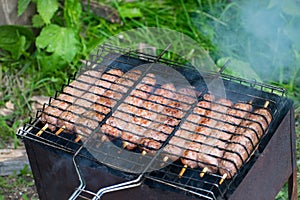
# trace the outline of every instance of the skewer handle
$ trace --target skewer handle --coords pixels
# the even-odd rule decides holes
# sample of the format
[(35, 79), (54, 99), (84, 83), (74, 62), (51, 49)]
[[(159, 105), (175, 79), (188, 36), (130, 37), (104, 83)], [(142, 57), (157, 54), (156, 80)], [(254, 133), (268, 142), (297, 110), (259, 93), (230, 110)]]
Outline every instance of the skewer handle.
[(264, 105), (264, 108), (267, 108), (270, 102), (268, 101), (266, 101)]
[(165, 156), (163, 159), (164, 162), (167, 162), (169, 158), (168, 156)]
[(186, 170), (188, 166), (186, 165), (184, 165), (184, 166), (181, 170), (178, 176), (180, 179), (182, 177)]
[(58, 136), (59, 134), (65, 130), (65, 126), (63, 126), (58, 130), (56, 131), (55, 135)]
[(44, 126), (44, 127), (41, 128), (36, 135), (36, 136), (40, 137), (38, 136), (42, 136), (40, 135), (48, 128), (48, 124), (47, 122)]
[(207, 167), (204, 167), (200, 174), (201, 179), (203, 176), (204, 176), (208, 169)]
[(128, 142), (124, 141), (123, 143), (123, 147), (124, 149), (128, 146)]
[(81, 140), (81, 136), (79, 135), (78, 134), (74, 141), (77, 143), (78, 142)]
[(223, 183), (227, 176), (226, 172), (222, 177), (220, 181), (219, 180), (219, 185), (221, 185)]

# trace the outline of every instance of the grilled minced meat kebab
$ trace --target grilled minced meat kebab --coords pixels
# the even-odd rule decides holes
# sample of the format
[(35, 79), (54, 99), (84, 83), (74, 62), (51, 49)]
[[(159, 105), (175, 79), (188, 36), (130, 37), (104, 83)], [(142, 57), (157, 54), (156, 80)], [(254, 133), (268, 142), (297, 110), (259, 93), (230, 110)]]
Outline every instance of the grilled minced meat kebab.
[[(206, 168), (208, 172), (215, 173), (219, 171), (221, 175), (226, 174), (227, 178), (232, 178), (243, 164), (248, 160), (272, 119), (271, 113), (265, 108), (259, 108), (252, 111), (251, 103), (235, 103), (223, 98), (215, 100), (215, 96), (208, 94), (203, 95), (203, 99), (196, 104), (184, 121), (180, 124), (181, 120), (191, 108), (191, 105), (196, 103), (197, 99), (194, 88), (186, 88), (176, 89), (172, 83), (166, 83), (157, 88), (155, 75), (148, 73), (143, 78), (141, 70), (132, 70), (124, 74), (120, 69), (111, 69), (104, 73), (100, 71), (88, 70), (67, 86), (58, 97), (53, 100), (50, 105), (46, 107), (41, 117), (41, 121), (49, 124), (49, 128), (52, 132), (58, 127), (63, 127), (68, 131), (73, 131), (78, 134), (87, 136), (95, 130), (108, 113), (112, 112), (112, 114), (101, 127), (99, 131), (103, 134), (102, 142), (118, 138), (122, 139), (124, 148), (131, 150), (138, 147), (145, 152), (154, 154), (160, 149), (176, 126), (180, 126), (164, 148), (162, 153), (165, 161), (169, 159), (173, 161), (180, 159), (185, 166)], [(114, 110), (113, 108), (122, 97), (141, 77), (141, 82), (136, 85), (128, 96)]]
[(72, 82), (66, 87), (65, 87), (63, 91), (49, 106), (45, 108), (43, 113), (41, 117), (41, 121), (45, 123), (47, 122), (49, 124), (48, 128), (53, 132), (56, 128), (57, 122), (59, 118), (60, 115), (90, 88), (94, 82), (96, 82), (101, 75), (103, 73), (100, 71), (90, 70), (85, 72), (76, 79), (77, 80)]
[(237, 172), (237, 171), (242, 165), (251, 155), (259, 140), (265, 132), (272, 119), (271, 113), (265, 108), (258, 108), (252, 113), (248, 115), (239, 128), (237, 128), (236, 133), (231, 139), (227, 147), (222, 160), (220, 162), (220, 170), (219, 170), (222, 175), (227, 173), (227, 178), (232, 178)]

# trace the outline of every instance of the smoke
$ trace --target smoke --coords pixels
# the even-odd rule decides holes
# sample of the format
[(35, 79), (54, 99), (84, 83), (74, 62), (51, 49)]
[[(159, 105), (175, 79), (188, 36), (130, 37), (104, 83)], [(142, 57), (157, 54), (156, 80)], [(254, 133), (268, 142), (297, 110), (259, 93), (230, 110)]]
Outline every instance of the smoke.
[[(212, 15), (219, 15), (219, 20), (210, 20), (210, 24), (212, 30), (208, 31), (198, 25), (199, 30), (210, 38), (219, 51), (218, 57), (230, 57), (231, 59), (241, 61), (248, 64), (241, 66), (235, 66), (237, 62), (233, 62), (227, 67), (233, 71), (239, 71), (241, 75), (246, 76), (243, 71), (254, 72), (257, 76), (249, 72), (247, 76), (255, 76), (245, 78), (254, 78), (259, 77), (264, 81), (272, 81), (287, 82), (299, 71), (300, 65), (299, 53), (300, 47), (300, 2), (295, 0), (272, 0), (268, 1), (254, 0), (244, 1), (234, 1), (228, 4), (226, 8), (220, 14), (212, 13)], [(214, 34), (207, 35), (206, 33), (213, 31)]]

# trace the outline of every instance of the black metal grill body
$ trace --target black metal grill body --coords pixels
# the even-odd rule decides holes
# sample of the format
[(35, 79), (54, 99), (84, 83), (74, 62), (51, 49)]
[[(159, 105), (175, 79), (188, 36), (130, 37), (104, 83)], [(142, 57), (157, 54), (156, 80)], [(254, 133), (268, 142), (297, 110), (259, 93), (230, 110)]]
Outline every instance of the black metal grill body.
[[(294, 118), (292, 107), (292, 102), (284, 97), (274, 93), (275, 88), (262, 84), (224, 75), (223, 78), (225, 87), (229, 97), (246, 101), (253, 97), (259, 98), (257, 104), (262, 104), (265, 99), (271, 102), (270, 109), (275, 117), (269, 127), (268, 131), (261, 140), (257, 150), (249, 162), (242, 166), (241, 170), (233, 179), (225, 180), (222, 185), (217, 184), (221, 176), (207, 175), (199, 182), (199, 170), (188, 169), (181, 180), (177, 176), (182, 166), (178, 161), (159, 170), (149, 173), (144, 173), (142, 185), (138, 187), (105, 194), (101, 199), (138, 199), (142, 198), (149, 199), (202, 199), (273, 199), (285, 182), (289, 179), (290, 193), (291, 199), (296, 199), (296, 174)], [(83, 179), (86, 183), (86, 187), (83, 192), (85, 197), (90, 198), (101, 188), (137, 178), (136, 174), (127, 173), (111, 168), (95, 159), (80, 143), (73, 142), (76, 136), (63, 133), (57, 136), (46, 131), (40, 138), (35, 135), (44, 125), (38, 120), (40, 114), (37, 114), (37, 118), (27, 125), (24, 130), (18, 135), (23, 138), (27, 151), (39, 194), (41, 199), (67, 199), (79, 184), (76, 172), (76, 166), (79, 167)], [(136, 66), (147, 63), (157, 62), (157, 59), (150, 57), (137, 57), (129, 51), (124, 55), (109, 53), (107, 57), (113, 57), (112, 61), (105, 56), (100, 62), (92, 62), (91, 65), (108, 65), (114, 68), (119, 68), (126, 71)], [(170, 63), (162, 59), (161, 62), (169, 65), (180, 71), (196, 88), (202, 87), (203, 82), (199, 76), (188, 68), (179, 67), (177, 63)], [(75, 167), (73, 160), (79, 150)]]
[[(231, 200), (238, 200), (243, 199), (247, 200), (258, 199), (274, 199), (276, 195), (288, 180), (290, 191), (290, 199), (297, 200), (297, 187), (295, 158), (295, 133), (293, 128), (294, 120), (293, 110), (291, 109), (287, 114), (279, 125), (273, 136), (259, 157), (248, 172), (237, 185), (233, 186), (233, 190), (226, 195)], [(79, 184), (78, 180), (72, 160), (72, 154), (55, 148), (46, 146), (27, 139), (24, 141), (40, 199), (67, 199)], [(169, 190), (164, 186), (160, 188), (149, 186), (144, 183), (141, 187), (109, 193), (103, 196), (103, 200), (124, 199), (124, 200), (141, 199), (149, 200), (172, 199), (180, 199), (184, 200), (193, 199), (198, 199), (186, 193)], [(119, 172), (112, 174), (110, 169), (105, 166), (85, 158), (81, 158), (79, 163), (83, 176), (86, 181), (88, 190), (96, 192), (99, 188), (119, 183), (127, 179), (121, 178), (124, 174)]]

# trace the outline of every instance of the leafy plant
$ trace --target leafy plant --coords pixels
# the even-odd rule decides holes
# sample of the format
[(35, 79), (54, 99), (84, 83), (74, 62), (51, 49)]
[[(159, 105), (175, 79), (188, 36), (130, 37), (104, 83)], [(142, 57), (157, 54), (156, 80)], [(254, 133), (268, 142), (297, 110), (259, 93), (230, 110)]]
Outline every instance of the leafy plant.
[[(34, 36), (32, 31), (29, 29), (25, 27), (9, 25), (2, 25), (0, 29), (0, 49), (1, 49), (9, 53), (12, 59), (16, 60), (20, 58), (22, 56), (20, 55), (28, 56), (27, 52), (26, 52), (34, 40)], [(6, 60), (4, 59), (6, 58), (1, 58), (2, 61)]]
[[(27, 27), (5, 25), (0, 27), (0, 49), (4, 50), (6, 56), (2, 57), (2, 61), (10, 62), (18, 60), (22, 57), (30, 61), (30, 56), (33, 63), (36, 63), (39, 68), (49, 73), (44, 73), (44, 75), (50, 75), (51, 73), (55, 75), (55, 71), (63, 69), (74, 71), (79, 60), (86, 54), (85, 49), (85, 40), (80, 36), (81, 23), (80, 16), (81, 18), (82, 8), (80, 2), (77, 0), (65, 0), (61, 6), (58, 0), (37, 0), (33, 1), (29, 0), (18, 0), (18, 16), (22, 15), (27, 8), (30, 2), (35, 3), (37, 8), (37, 13), (32, 20), (32, 27), (37, 28), (38, 35), (34, 36), (33, 32)], [(30, 46), (34, 47), (33, 49), (29, 49)], [(61, 12), (64, 15), (61, 17)]]

